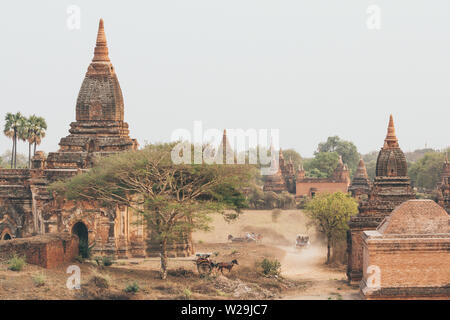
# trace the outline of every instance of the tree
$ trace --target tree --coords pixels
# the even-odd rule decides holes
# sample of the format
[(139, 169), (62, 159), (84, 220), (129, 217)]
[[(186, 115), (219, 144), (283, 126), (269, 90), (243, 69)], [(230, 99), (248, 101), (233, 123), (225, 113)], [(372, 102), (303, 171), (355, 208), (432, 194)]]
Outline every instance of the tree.
[(345, 237), (346, 232), (350, 218), (358, 212), (358, 202), (348, 194), (345, 194), (341, 192), (337, 192), (332, 194), (318, 194), (306, 204), (305, 212), (307, 217), (312, 220), (310, 223), (314, 225), (320, 233), (324, 234), (327, 240), (327, 258), (326, 263), (330, 264), (330, 256), (332, 244), (334, 242)]
[(431, 190), (435, 188), (441, 177), (441, 173), (445, 157), (444, 153), (434, 152), (429, 152), (424, 155), (421, 159), (411, 165), (409, 169), (409, 175), (414, 186), (420, 188)]
[(23, 140), (28, 142), (28, 165), (31, 169), (31, 146), (34, 145), (33, 157), (36, 152), (36, 145), (40, 144), (42, 140), (45, 136), (45, 130), (47, 129), (47, 125), (45, 119), (41, 117), (35, 116), (37, 115), (33, 115), (26, 119), (25, 120), (25, 124), (23, 127), (23, 131), (21, 134)]
[(7, 113), (5, 119), (4, 134), (13, 140), (13, 143), (11, 155), (11, 168), (16, 168), (17, 160), (16, 162), (17, 148), (17, 142), (18, 138), (19, 130), (22, 127), (24, 122), (24, 118), (20, 112), (15, 113), (17, 114)]
[[(214, 212), (221, 212), (226, 219), (233, 219), (243, 204), (241, 191), (248, 181), (248, 166), (242, 165), (172, 164), (171, 152), (175, 144), (164, 144), (148, 145), (143, 150), (126, 152), (109, 157), (99, 159), (92, 169), (69, 180), (53, 184), (50, 189), (70, 200), (96, 201), (103, 206), (113, 208), (118, 205), (126, 206), (145, 217), (148, 228), (156, 234), (160, 243), (161, 267), (161, 278), (166, 280), (168, 264), (167, 249), (170, 242), (179, 238), (180, 234), (189, 234), (195, 229), (207, 230), (210, 218), (207, 214)], [(224, 209), (235, 209), (232, 213)]]
[(40, 117), (33, 115), (30, 118), (31, 127), (32, 135), (31, 143), (34, 145), (33, 155), (35, 155), (36, 151), (36, 146), (40, 144), (45, 136), (46, 135), (47, 125), (46, 120), (42, 117)]
[(302, 158), (298, 152), (293, 149), (286, 149), (288, 150), (283, 150), (282, 153), (284, 157), (285, 161), (287, 161), (292, 160), (294, 167), (295, 171), (302, 163)]
[(328, 138), (326, 142), (319, 143), (317, 153), (328, 152), (335, 152), (342, 156), (343, 162), (347, 165), (351, 172), (355, 171), (359, 162), (360, 157), (356, 147), (352, 142), (348, 141), (342, 140), (337, 136), (333, 136)]
[[(339, 155), (335, 152), (319, 152), (321, 153), (316, 153), (314, 158), (304, 162), (304, 168), (307, 172), (307, 174), (309, 177), (311, 172), (314, 172), (314, 175), (318, 175), (328, 177), (330, 177), (336, 168), (338, 164), (339, 160)], [(319, 172), (312, 170), (316, 168)]]

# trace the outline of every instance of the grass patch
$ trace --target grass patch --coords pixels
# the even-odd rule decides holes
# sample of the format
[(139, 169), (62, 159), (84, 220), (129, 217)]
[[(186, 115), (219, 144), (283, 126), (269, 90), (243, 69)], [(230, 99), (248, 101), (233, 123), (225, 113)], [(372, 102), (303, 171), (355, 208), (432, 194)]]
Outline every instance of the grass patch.
[(40, 287), (46, 284), (46, 278), (44, 274), (43, 273), (39, 273), (32, 276), (32, 279), (36, 287)]
[(139, 287), (138, 283), (136, 282), (134, 282), (130, 284), (126, 286), (127, 287), (123, 290), (127, 293), (131, 293), (134, 294), (138, 292), (140, 288)]
[(21, 271), (26, 264), (25, 259), (15, 254), (14, 254), (12, 258), (9, 260), (8, 261), (8, 269), (14, 271)]

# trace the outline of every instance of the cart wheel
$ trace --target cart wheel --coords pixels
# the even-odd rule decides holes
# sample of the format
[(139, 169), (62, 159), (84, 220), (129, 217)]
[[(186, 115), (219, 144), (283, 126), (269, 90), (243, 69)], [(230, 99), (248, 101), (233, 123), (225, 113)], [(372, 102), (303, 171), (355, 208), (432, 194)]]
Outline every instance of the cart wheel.
[(199, 274), (210, 274), (212, 270), (211, 265), (207, 264), (199, 264), (201, 265), (197, 265), (197, 267)]

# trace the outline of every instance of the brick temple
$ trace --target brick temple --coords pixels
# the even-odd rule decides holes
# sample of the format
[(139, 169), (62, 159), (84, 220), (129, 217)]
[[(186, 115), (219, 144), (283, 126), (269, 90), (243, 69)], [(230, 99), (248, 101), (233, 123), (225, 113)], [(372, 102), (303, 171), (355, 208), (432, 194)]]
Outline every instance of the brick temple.
[(445, 209), (448, 214), (450, 214), (450, 164), (448, 158), (448, 154), (446, 154), (445, 161), (443, 165), (443, 167), (441, 175), (441, 179), (437, 186), (437, 202)]
[(407, 174), (407, 164), (405, 156), (399, 145), (395, 132), (393, 117), (391, 115), (389, 120), (388, 131), (383, 146), (378, 155), (376, 167), (376, 175), (369, 192), (367, 200), (360, 201), (359, 212), (356, 216), (352, 217), (349, 223), (350, 231), (349, 229), (347, 238), (348, 260), (347, 275), (350, 283), (357, 284), (362, 279), (363, 269), (363, 256), (362, 235), (363, 231), (371, 230), (375, 230), (384, 218), (390, 214), (396, 207), (404, 202), (415, 198), (415, 194), (411, 186), (409, 178)]
[(361, 158), (358, 165), (357, 169), (353, 177), (351, 184), (348, 189), (352, 196), (360, 200), (360, 201), (365, 200), (369, 193), (371, 188), (372, 183), (369, 179), (365, 165), (363, 159)]
[[(128, 125), (124, 120), (124, 101), (118, 79), (109, 56), (103, 21), (100, 20), (93, 60), (89, 66), (79, 92), (76, 104), (76, 121), (70, 124), (69, 135), (60, 140), (58, 151), (49, 153), (47, 158), (39, 150), (33, 158), (31, 169), (0, 169), (0, 240), (23, 238), (52, 233), (69, 233), (76, 234), (80, 240), (95, 245), (92, 253), (113, 255), (122, 258), (152, 256), (159, 255), (159, 242), (148, 235), (141, 216), (124, 207), (103, 208), (94, 201), (77, 203), (63, 199), (55, 198), (48, 190), (48, 185), (55, 181), (70, 178), (92, 167), (96, 158), (110, 155), (121, 152), (138, 150), (138, 142), (130, 137)], [(184, 240), (171, 246), (170, 255), (190, 255), (193, 249), (190, 241)]]
[(265, 191), (271, 191), (276, 193), (287, 192), (294, 194), (297, 198), (308, 197), (310, 198), (319, 193), (327, 193), (342, 192), (346, 193), (350, 184), (350, 173), (347, 165), (342, 162), (342, 157), (339, 157), (339, 162), (332, 175), (328, 178), (314, 178), (306, 177), (306, 173), (302, 165), (300, 165), (296, 173), (291, 158), (287, 163), (285, 160), (281, 149), (279, 150), (278, 168), (275, 173), (266, 177), (263, 189)]
[(363, 278), (360, 284), (360, 292), (363, 298), (368, 299), (450, 299), (450, 286), (449, 282), (450, 276), (450, 234), (449, 217), (446, 211), (432, 200), (409, 200), (399, 206), (388, 216), (382, 222), (376, 230), (364, 231), (362, 235), (363, 259)]

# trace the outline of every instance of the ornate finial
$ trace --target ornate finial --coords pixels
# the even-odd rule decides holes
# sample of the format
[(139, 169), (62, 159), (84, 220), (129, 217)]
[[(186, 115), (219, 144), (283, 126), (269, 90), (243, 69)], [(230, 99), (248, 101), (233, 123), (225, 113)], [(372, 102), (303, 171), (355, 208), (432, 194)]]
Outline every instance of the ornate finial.
[(398, 140), (395, 133), (395, 128), (392, 113), (390, 116), (389, 122), (387, 135), (385, 141), (385, 145), (387, 144), (388, 147), (398, 147)]
[(110, 60), (108, 54), (108, 50), (106, 38), (104, 30), (104, 24), (103, 19), (100, 19), (97, 37), (95, 50), (94, 51), (94, 57), (92, 61), (95, 62), (110, 62)]

